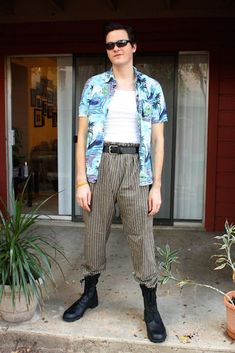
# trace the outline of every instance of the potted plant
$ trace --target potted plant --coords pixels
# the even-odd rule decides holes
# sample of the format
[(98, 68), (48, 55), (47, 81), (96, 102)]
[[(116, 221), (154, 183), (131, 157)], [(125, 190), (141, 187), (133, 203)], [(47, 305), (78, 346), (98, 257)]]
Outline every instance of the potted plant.
[(38, 212), (42, 205), (50, 199), (53, 195), (48, 198), (35, 207), (27, 214), (23, 214), (24, 198), (24, 193), (27, 186), (27, 181), (22, 192), (16, 200), (13, 196), (8, 209), (1, 199), (2, 211), (0, 208), (0, 315), (5, 321), (17, 322), (31, 319), (36, 309), (38, 303), (42, 310), (45, 294), (47, 294), (47, 282), (49, 281), (55, 286), (52, 265), (54, 264), (62, 271), (56, 258), (50, 254), (51, 250), (64, 256), (63, 252), (53, 240), (38, 233), (35, 227), (35, 224), (38, 218)]
[[(230, 291), (226, 293), (219, 289), (213, 286), (206, 284), (202, 283), (198, 283), (191, 279), (179, 279), (173, 274), (172, 269), (173, 264), (179, 262), (179, 250), (171, 250), (169, 245), (167, 244), (164, 249), (157, 247), (156, 248), (161, 260), (160, 261), (161, 276), (159, 278), (158, 282), (162, 285), (166, 283), (171, 280), (175, 281), (180, 287), (187, 285), (192, 285), (204, 287), (214, 290), (224, 296), (224, 303), (226, 307), (227, 315), (227, 333), (231, 338), (235, 339), (235, 290)], [(223, 235), (215, 236), (218, 242), (216, 243), (220, 249), (224, 253), (211, 256), (216, 258), (216, 265), (215, 270), (220, 270), (226, 267), (230, 267), (232, 270), (232, 276), (233, 284), (235, 281), (235, 262), (232, 257), (232, 247), (235, 243), (235, 225), (230, 225), (226, 219), (225, 226), (225, 231), (226, 231)]]
[[(219, 249), (223, 251), (223, 254), (215, 255), (213, 256), (217, 257), (216, 262), (218, 266), (214, 269), (219, 270), (227, 266), (232, 269), (232, 280), (235, 284), (235, 258), (233, 261), (232, 254), (232, 250), (231, 252), (232, 247), (235, 243), (235, 225), (229, 225), (226, 219), (225, 226), (226, 233), (221, 236), (214, 237), (219, 240)], [(227, 333), (231, 338), (235, 339), (235, 290), (227, 292), (224, 296), (224, 303), (226, 307), (227, 317)]]

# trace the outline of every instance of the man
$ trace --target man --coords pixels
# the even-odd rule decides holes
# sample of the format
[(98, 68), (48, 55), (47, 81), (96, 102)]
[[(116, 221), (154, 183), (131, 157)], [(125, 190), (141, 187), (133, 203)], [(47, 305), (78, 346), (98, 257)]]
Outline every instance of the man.
[(77, 160), (77, 182), (76, 197), (77, 201), (84, 211), (84, 218), (86, 231), (85, 242), (85, 254), (84, 273), (85, 287), (83, 295), (64, 313), (63, 319), (70, 322), (80, 319), (88, 308), (95, 308), (98, 304), (98, 299), (96, 287), (100, 274), (105, 268), (106, 257), (105, 251), (116, 203), (119, 207), (123, 225), (131, 250), (135, 279), (140, 285), (144, 301), (144, 317), (149, 339), (153, 342), (163, 342), (166, 337), (166, 331), (158, 310), (156, 302), (157, 270), (154, 250), (153, 225), (153, 216), (159, 211), (161, 203), (161, 175), (163, 163), (164, 145), (163, 124), (167, 119), (164, 97), (159, 83), (153, 79), (139, 72), (133, 65), (133, 56), (137, 48), (135, 36), (133, 29), (126, 25), (111, 23), (105, 27), (106, 52), (112, 65), (111, 70), (95, 76), (88, 80), (84, 88), (79, 108), (79, 124), (76, 156)]

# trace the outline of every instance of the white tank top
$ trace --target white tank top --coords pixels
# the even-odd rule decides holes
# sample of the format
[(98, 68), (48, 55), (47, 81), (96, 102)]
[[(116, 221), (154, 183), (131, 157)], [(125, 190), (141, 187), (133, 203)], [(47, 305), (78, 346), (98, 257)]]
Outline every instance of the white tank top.
[(108, 113), (105, 124), (104, 139), (105, 142), (133, 143), (139, 144), (140, 140), (139, 131), (137, 124), (136, 114), (137, 110), (136, 105), (136, 96), (135, 91), (121, 90), (116, 89), (114, 94), (110, 101)]

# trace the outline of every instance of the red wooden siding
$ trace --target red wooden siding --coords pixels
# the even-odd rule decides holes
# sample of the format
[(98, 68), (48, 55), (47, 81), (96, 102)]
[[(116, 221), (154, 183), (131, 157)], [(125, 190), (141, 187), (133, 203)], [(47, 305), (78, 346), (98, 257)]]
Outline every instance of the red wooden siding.
[(235, 112), (233, 111), (220, 111), (219, 114), (219, 126), (230, 127), (234, 127)]
[(235, 158), (231, 159), (232, 158), (221, 158), (219, 157), (217, 161), (217, 172), (234, 172), (235, 170)]
[(215, 230), (223, 229), (225, 220), (226, 219), (235, 224), (235, 48), (230, 48), (232, 49), (221, 50), (220, 69), (219, 92), (219, 117), (218, 132), (217, 155), (218, 161), (217, 165), (216, 188), (215, 222)]
[(209, 95), (208, 118), (207, 149), (207, 161), (206, 184), (206, 189), (205, 212), (205, 228), (208, 230), (214, 230), (215, 220), (216, 189), (216, 179), (217, 157), (217, 139), (218, 117), (218, 108), (219, 86), (219, 70), (218, 51), (216, 50), (210, 53), (210, 62), (209, 69), (210, 67), (209, 78)]
[(0, 127), (1, 125), (0, 132), (0, 165), (1, 163), (0, 170), (0, 195), (3, 200), (6, 201), (7, 197), (7, 177), (6, 173), (7, 169), (6, 162), (6, 151), (5, 130), (5, 93), (4, 86), (5, 82), (4, 77), (5, 65), (5, 61), (3, 56), (0, 56)]

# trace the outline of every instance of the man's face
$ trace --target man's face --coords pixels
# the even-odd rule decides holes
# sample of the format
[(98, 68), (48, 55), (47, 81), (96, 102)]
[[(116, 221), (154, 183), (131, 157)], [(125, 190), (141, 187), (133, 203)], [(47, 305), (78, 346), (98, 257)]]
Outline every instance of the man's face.
[[(132, 45), (129, 41), (125, 46), (119, 47), (116, 44), (113, 49), (109, 49), (111, 50), (106, 49), (107, 54), (109, 59), (113, 65), (119, 66), (127, 64), (132, 64), (133, 60), (133, 54), (136, 50), (136, 44)], [(106, 43), (115, 42), (122, 40), (129, 40), (126, 30), (121, 29), (119, 30), (115, 30), (108, 33), (106, 37)]]

